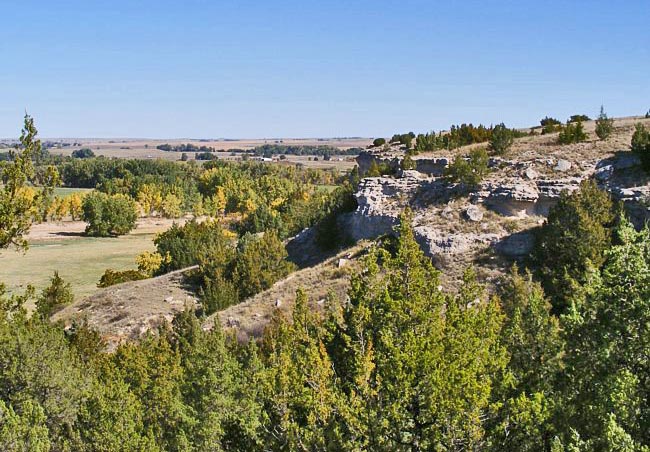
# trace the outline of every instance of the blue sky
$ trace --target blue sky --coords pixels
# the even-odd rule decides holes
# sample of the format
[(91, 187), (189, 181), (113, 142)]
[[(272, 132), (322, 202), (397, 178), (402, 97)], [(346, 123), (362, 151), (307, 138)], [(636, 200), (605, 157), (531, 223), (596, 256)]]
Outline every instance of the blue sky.
[(407, 1), (163, 1), (0, 1), (0, 137), (18, 136), (25, 108), (34, 118), (43, 137), (141, 137), (160, 138), (385, 136), (395, 132), (439, 130), (460, 122), (530, 126), (547, 114), (564, 119), (573, 113), (596, 114), (602, 102), (611, 116), (642, 114), (650, 108), (650, 1)]

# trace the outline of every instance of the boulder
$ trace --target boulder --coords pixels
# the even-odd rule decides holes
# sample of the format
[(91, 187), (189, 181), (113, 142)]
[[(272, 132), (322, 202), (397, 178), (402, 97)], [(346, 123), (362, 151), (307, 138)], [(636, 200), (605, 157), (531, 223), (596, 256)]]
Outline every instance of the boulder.
[(553, 169), (560, 172), (565, 172), (571, 169), (572, 165), (570, 161), (563, 159), (558, 159), (557, 163)]
[(483, 217), (483, 213), (478, 206), (474, 205), (471, 205), (465, 209), (465, 217), (470, 221), (477, 222), (481, 221)]
[(524, 171), (524, 175), (527, 179), (531, 180), (536, 179), (539, 177), (539, 173), (532, 168), (533, 167), (529, 167)]
[(612, 165), (607, 165), (597, 169), (594, 174), (595, 178), (599, 181), (601, 182), (605, 182), (609, 180), (612, 176), (614, 171), (614, 166)]

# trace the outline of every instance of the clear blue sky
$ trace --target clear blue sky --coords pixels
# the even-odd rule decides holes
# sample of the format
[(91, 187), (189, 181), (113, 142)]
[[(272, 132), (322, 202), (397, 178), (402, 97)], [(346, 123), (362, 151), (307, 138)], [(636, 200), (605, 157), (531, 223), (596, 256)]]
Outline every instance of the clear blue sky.
[(611, 116), (642, 114), (650, 108), (650, 0), (589, 1), (353, 1), (234, 1), (123, 1), (1, 1), (0, 8), (0, 137), (17, 136), (25, 109), (34, 116), (42, 137), (254, 137), (385, 136), (394, 132), (438, 130), (457, 122), (494, 123), (503, 121), (512, 126), (532, 125), (547, 114), (564, 119), (573, 113), (596, 114), (602, 102)]

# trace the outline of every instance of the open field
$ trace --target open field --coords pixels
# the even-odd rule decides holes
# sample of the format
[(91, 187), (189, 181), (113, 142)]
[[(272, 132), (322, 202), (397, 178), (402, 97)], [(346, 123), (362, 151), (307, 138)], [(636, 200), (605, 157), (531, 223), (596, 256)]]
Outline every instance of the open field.
[(95, 238), (81, 236), (86, 224), (82, 222), (46, 223), (34, 225), (29, 235), (30, 249), (24, 254), (10, 250), (0, 252), (0, 281), (4, 282), (11, 292), (22, 292), (28, 284), (32, 284), (39, 291), (47, 285), (54, 271), (58, 270), (62, 278), (71, 284), (76, 299), (80, 299), (96, 291), (99, 279), (107, 268), (122, 270), (135, 267), (134, 257), (146, 250), (154, 251), (153, 239), (156, 234), (165, 230), (172, 224), (172, 220), (156, 219), (141, 219), (138, 223), (138, 228), (131, 233), (117, 238)]
[[(176, 161), (181, 159), (182, 152), (169, 152), (156, 149), (156, 146), (163, 144), (177, 145), (182, 144), (190, 144), (215, 148), (217, 157), (226, 160), (236, 160), (241, 159), (241, 155), (231, 155), (230, 149), (249, 150), (261, 145), (268, 144), (300, 145), (326, 145), (344, 149), (356, 147), (365, 148), (373, 141), (368, 138), (303, 138), (241, 139), (236, 140), (216, 139), (203, 140), (191, 139), (173, 139), (167, 140), (155, 139), (112, 139), (90, 138), (43, 138), (43, 141), (53, 141), (59, 143), (70, 143), (70, 146), (49, 148), (49, 152), (55, 155), (69, 156), (73, 151), (83, 148), (90, 148), (97, 155), (116, 158), (163, 159)], [(329, 161), (325, 161), (321, 158), (315, 160), (309, 156), (299, 156), (287, 155), (286, 163), (300, 163), (306, 166), (316, 168), (337, 168), (343, 170), (351, 169), (354, 165), (354, 156), (335, 156)], [(194, 159), (195, 153), (188, 152), (189, 159)]]
[(77, 188), (59, 187), (55, 187), (54, 190), (54, 195), (64, 197), (70, 195), (74, 193), (87, 193), (93, 190), (94, 189), (84, 188)]

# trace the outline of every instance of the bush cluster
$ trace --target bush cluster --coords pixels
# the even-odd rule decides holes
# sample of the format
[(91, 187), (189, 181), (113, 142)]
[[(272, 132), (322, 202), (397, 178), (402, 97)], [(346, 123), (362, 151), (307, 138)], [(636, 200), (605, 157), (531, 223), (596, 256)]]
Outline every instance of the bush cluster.
[(560, 132), (558, 136), (558, 143), (563, 144), (569, 144), (582, 142), (587, 139), (587, 134), (585, 133), (583, 125), (581, 121), (578, 121), (574, 123), (568, 123), (564, 126), (560, 128)]

